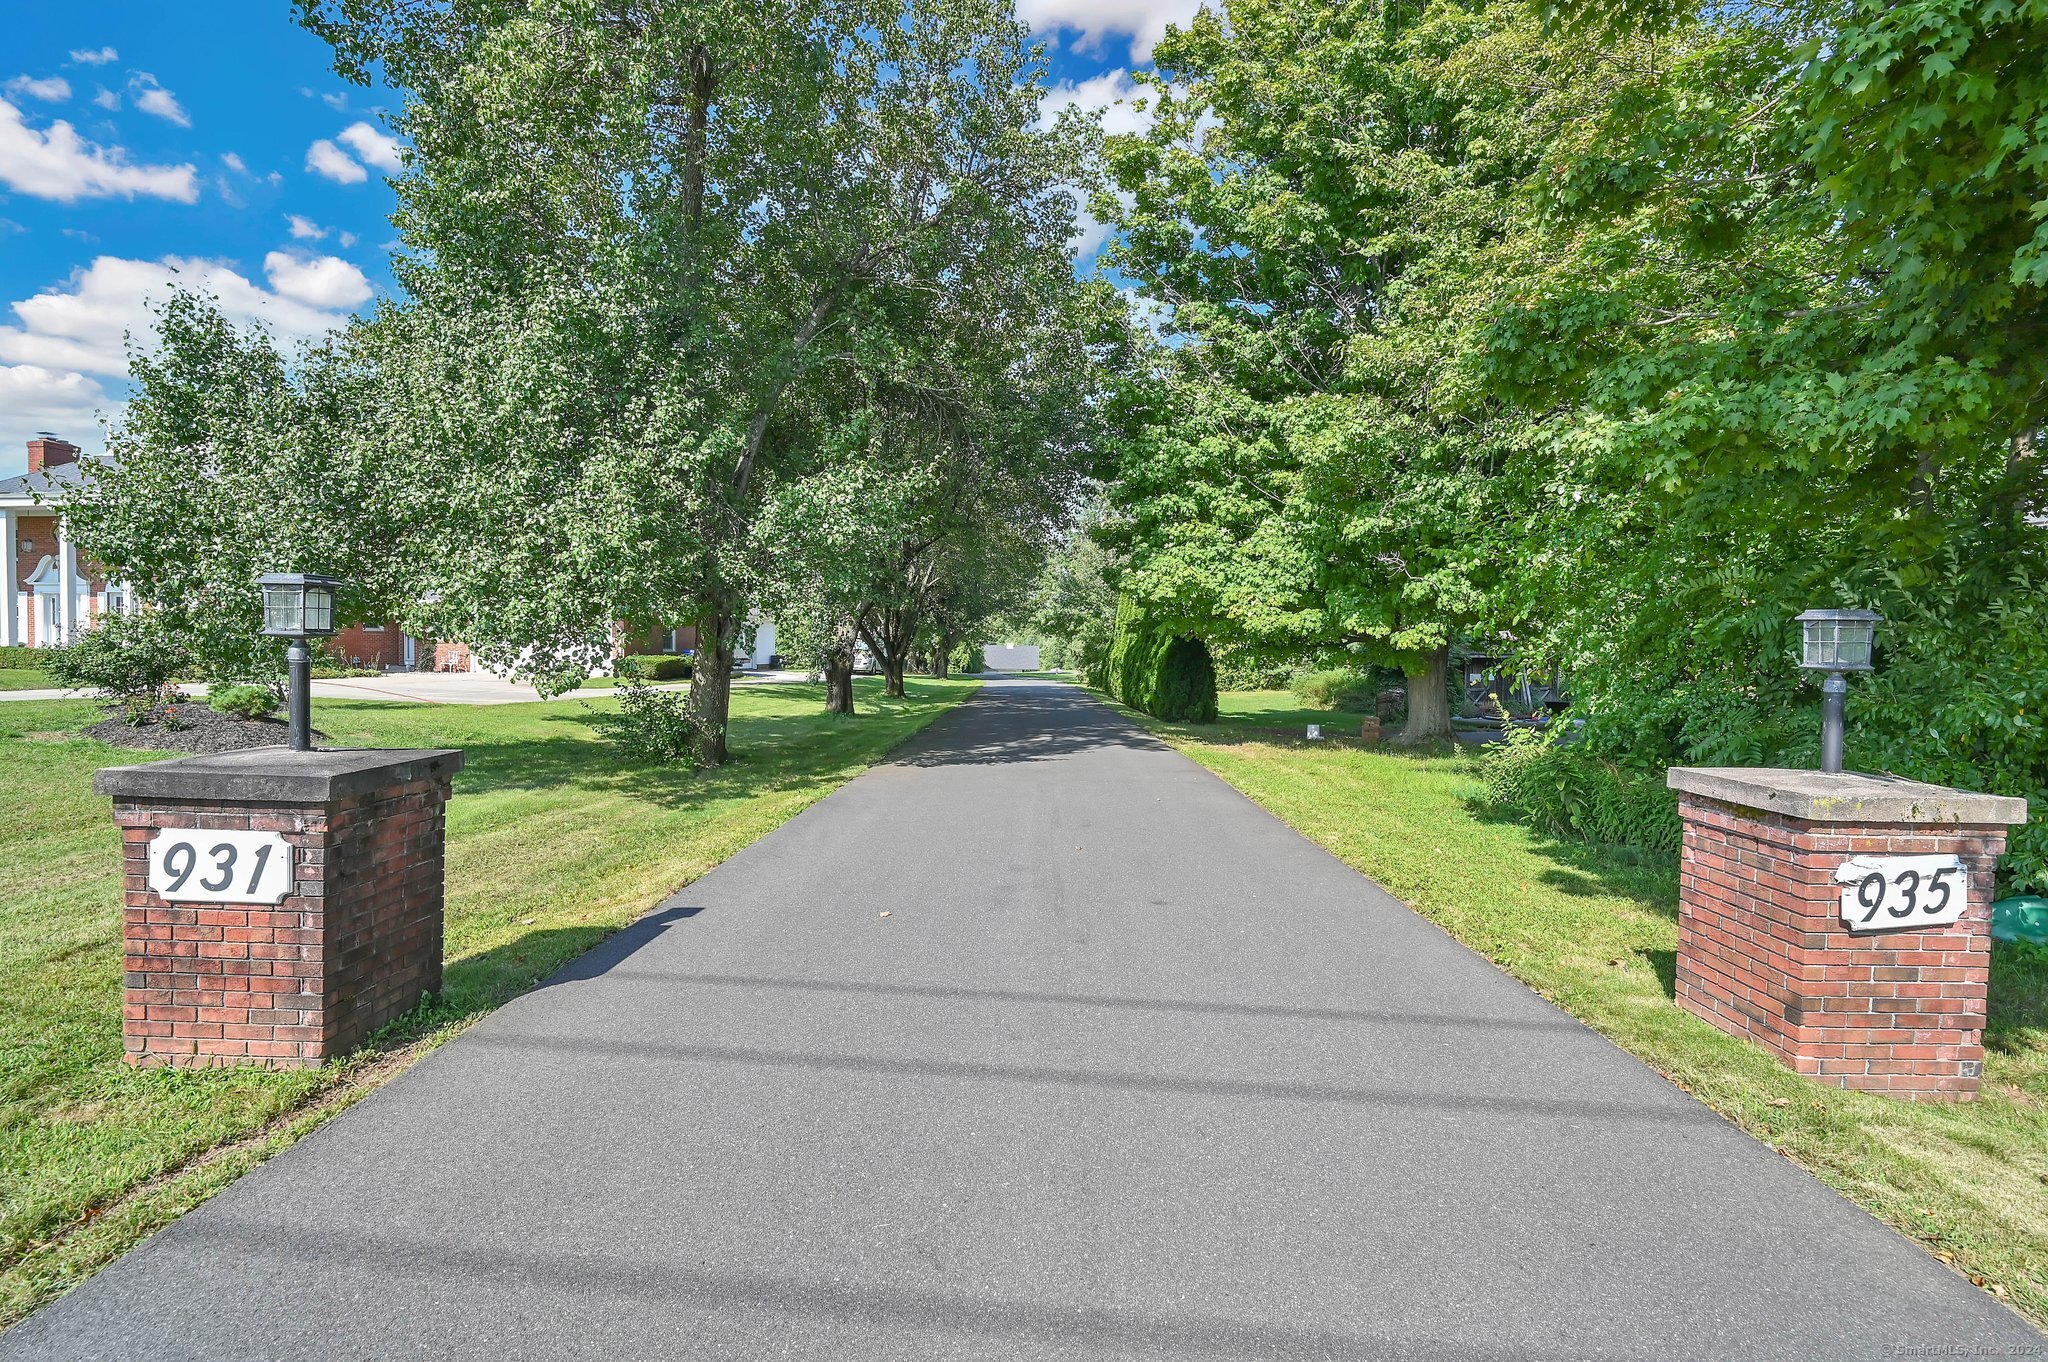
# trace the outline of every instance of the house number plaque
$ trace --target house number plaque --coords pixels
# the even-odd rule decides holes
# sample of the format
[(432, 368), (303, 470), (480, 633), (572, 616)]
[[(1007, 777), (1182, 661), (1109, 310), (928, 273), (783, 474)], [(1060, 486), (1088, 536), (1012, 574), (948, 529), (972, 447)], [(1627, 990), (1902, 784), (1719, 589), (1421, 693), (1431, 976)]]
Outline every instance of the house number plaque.
[(259, 904), (277, 904), (290, 894), (293, 888), (292, 849), (276, 832), (220, 831), (169, 828), (160, 830), (149, 844), (149, 888), (166, 901)]

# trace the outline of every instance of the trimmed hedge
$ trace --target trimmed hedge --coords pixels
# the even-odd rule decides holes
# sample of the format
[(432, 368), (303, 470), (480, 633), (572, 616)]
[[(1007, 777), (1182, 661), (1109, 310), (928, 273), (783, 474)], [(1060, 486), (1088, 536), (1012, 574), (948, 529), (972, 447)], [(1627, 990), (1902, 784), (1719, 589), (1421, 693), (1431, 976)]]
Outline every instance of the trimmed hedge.
[(622, 680), (665, 681), (692, 678), (694, 660), (674, 655), (635, 654), (618, 657), (614, 662), (613, 673)]
[(1217, 719), (1218, 709), (1214, 664), (1207, 645), (1199, 638), (1175, 635), (1145, 623), (1135, 604), (1120, 600), (1112, 641), (1100, 677), (1090, 675), (1084, 679), (1131, 707), (1168, 722), (1210, 723)]

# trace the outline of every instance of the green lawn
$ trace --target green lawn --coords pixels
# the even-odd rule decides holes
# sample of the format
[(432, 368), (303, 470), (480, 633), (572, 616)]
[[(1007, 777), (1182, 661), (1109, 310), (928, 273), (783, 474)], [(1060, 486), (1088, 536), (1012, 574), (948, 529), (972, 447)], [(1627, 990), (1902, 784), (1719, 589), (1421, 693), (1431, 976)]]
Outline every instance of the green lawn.
[[(1233, 739), (1226, 724), (1221, 730), (1154, 725), (1180, 749), (1481, 952), (1851, 1198), (1990, 1285), (2040, 1323), (2048, 1323), (2048, 965), (2001, 947), (1995, 956), (1983, 1097), (1971, 1105), (1918, 1105), (1821, 1086), (1795, 1076), (1762, 1051), (1680, 1011), (1671, 999), (1677, 929), (1674, 865), (1543, 837), (1487, 808), (1473, 752), (1409, 755), (1390, 750), (1314, 748)], [(1317, 720), (1288, 693), (1224, 695), (1225, 718), (1270, 725)]]
[(36, 668), (18, 668), (0, 667), (0, 691), (47, 689), (59, 688), (57, 683), (45, 672)]
[[(310, 1073), (133, 1071), (121, 1062), (119, 836), (89, 782), (94, 768), (152, 758), (78, 737), (98, 711), (81, 700), (0, 703), (0, 1075), (0, 1327), (20, 1317), (383, 1078), (395, 1061), (366, 1055)], [(705, 774), (624, 762), (596, 737), (587, 716), (612, 698), (476, 707), (316, 700), (314, 722), (338, 744), (463, 747), (468, 755), (449, 810), (447, 969), (442, 998), (386, 1035), (381, 1048), (402, 1058), (512, 997), (846, 780), (964, 696), (975, 682), (911, 680), (907, 699), (884, 699), (878, 680), (857, 682), (861, 717), (848, 722), (822, 714), (822, 687), (793, 684), (735, 688), (732, 764)]]

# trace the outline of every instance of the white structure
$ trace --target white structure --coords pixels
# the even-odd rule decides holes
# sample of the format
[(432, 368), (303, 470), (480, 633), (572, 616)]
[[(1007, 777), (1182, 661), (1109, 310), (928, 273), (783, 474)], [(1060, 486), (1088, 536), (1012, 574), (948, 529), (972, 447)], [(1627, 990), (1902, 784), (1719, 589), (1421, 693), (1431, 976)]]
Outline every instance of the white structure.
[(752, 651), (740, 660), (755, 668), (767, 668), (776, 652), (776, 631), (773, 622), (755, 613), (748, 621), (755, 629)]
[(988, 670), (1007, 671), (1036, 671), (1040, 669), (1040, 647), (1036, 645), (1021, 645), (1013, 643), (983, 645), (983, 663)]
[(62, 505), (83, 475), (78, 448), (49, 434), (29, 441), (29, 473), (0, 481), (0, 569), (0, 645), (48, 647), (66, 643), (102, 616), (136, 609), (132, 592), (98, 578), (82, 565), (63, 522)]

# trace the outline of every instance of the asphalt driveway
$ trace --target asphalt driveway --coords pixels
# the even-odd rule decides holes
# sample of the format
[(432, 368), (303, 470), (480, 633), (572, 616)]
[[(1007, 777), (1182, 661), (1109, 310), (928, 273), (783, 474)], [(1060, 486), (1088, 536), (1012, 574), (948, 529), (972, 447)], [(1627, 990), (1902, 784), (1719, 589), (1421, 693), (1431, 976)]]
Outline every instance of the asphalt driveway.
[(1069, 686), (998, 679), (883, 766), (859, 778), (4, 1337), (0, 1358), (523, 1358), (858, 1359), (1872, 1358), (1936, 1349), (2039, 1349), (2043, 1338), (1989, 1297), (1436, 929), (1207, 774)]

